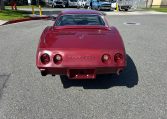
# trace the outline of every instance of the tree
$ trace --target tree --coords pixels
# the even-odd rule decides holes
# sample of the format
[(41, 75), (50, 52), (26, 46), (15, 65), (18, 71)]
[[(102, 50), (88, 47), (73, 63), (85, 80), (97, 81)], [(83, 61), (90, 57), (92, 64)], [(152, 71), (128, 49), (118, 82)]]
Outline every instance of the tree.
[(148, 0), (146, 0), (146, 8), (148, 8)]
[(4, 10), (5, 9), (4, 4), (4, 0), (0, 0), (0, 10)]

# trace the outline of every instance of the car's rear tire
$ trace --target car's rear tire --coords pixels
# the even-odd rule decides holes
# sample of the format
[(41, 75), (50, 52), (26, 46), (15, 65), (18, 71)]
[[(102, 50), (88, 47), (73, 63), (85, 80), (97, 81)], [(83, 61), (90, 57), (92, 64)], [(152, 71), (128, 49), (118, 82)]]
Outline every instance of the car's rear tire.
[(97, 10), (100, 11), (100, 7), (98, 6)]
[(65, 6), (66, 8), (69, 7), (68, 2), (67, 3)]
[(45, 71), (41, 71), (41, 75), (44, 76), (48, 75), (47, 74), (47, 72)]
[(128, 9), (125, 9), (125, 11), (128, 11)]
[(52, 8), (55, 8), (55, 5), (52, 5)]

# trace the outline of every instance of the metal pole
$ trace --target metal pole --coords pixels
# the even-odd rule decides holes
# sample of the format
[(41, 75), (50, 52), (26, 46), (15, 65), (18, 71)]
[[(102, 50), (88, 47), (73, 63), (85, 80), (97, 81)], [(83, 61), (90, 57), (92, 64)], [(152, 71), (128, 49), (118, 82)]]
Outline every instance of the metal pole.
[(39, 6), (39, 11), (41, 17), (42, 15), (42, 8), (40, 4)]
[(34, 5), (32, 5), (32, 14), (34, 15), (35, 14), (34, 9)]
[(119, 11), (118, 0), (117, 0), (116, 5), (116, 11), (118, 12)]

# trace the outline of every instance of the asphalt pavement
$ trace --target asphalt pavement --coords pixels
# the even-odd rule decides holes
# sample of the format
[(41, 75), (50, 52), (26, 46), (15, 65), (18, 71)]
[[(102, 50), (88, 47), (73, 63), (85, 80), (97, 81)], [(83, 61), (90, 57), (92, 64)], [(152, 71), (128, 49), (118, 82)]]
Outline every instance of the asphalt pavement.
[(167, 28), (167, 15), (145, 15), (135, 16), (108, 16), (110, 24), (117, 27), (124, 40), (126, 50), (128, 57), (128, 65), (125, 71), (119, 77), (111, 76), (98, 76), (97, 80), (81, 81), (76, 81), (66, 80), (58, 75), (54, 77), (50, 76), (42, 77), (35, 65), (35, 61), (36, 51), (41, 33), (46, 26), (53, 24), (53, 21), (42, 20), (38, 21), (30, 21), (2, 26), (0, 26), (0, 119), (167, 119), (167, 71), (167, 38), (166, 30)]

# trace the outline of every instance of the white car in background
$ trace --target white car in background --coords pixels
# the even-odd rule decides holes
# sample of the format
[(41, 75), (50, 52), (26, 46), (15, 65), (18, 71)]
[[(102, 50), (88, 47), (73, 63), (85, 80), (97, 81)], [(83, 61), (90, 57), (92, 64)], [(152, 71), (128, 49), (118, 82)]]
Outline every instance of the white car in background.
[(77, 8), (84, 8), (85, 4), (84, 0), (78, 0), (77, 4)]
[(90, 6), (90, 0), (78, 0), (77, 4), (77, 8), (89, 8)]
[(67, 7), (67, 0), (48, 0), (48, 5), (54, 8), (55, 7), (59, 6), (63, 7)]
[(118, 2), (118, 6), (119, 10), (129, 11), (127, 10), (131, 9), (133, 0), (132, 2), (132, 0), (111, 0), (111, 5), (112, 9), (116, 9), (116, 5)]
[(116, 9), (116, 6), (117, 0), (111, 0), (111, 7), (112, 9)]
[(68, 0), (68, 6), (71, 7), (77, 7), (78, 4), (78, 0)]

